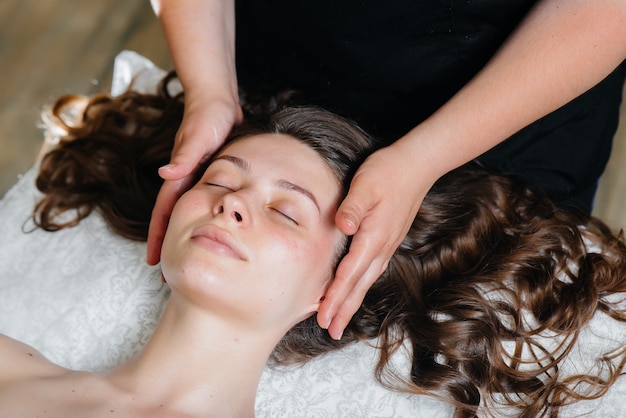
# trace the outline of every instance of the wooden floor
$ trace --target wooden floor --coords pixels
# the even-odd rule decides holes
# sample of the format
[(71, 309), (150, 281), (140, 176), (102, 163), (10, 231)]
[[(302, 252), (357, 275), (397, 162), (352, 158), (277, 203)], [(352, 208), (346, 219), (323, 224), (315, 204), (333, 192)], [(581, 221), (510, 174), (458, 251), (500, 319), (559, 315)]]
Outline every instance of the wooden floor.
[[(1, 0), (0, 5), (0, 197), (17, 180), (17, 176), (29, 168), (35, 160), (42, 142), (42, 134), (38, 126), (40, 110), (60, 94), (69, 93), (88, 94), (107, 90), (114, 56), (123, 49), (134, 50), (146, 56), (163, 68), (172, 68), (160, 27), (147, 0)], [(626, 105), (622, 110), (622, 120), (609, 167), (602, 180), (594, 213), (616, 228), (626, 228)]]

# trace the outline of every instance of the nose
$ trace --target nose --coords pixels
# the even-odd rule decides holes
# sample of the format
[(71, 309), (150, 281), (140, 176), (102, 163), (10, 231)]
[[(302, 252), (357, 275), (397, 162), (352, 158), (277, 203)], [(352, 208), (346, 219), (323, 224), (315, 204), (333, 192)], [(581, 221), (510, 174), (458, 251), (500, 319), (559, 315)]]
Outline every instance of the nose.
[(224, 216), (231, 221), (237, 224), (242, 225), (247, 224), (250, 220), (250, 215), (245, 203), (241, 196), (238, 196), (236, 192), (224, 195), (216, 204), (213, 213), (215, 217), (220, 215)]

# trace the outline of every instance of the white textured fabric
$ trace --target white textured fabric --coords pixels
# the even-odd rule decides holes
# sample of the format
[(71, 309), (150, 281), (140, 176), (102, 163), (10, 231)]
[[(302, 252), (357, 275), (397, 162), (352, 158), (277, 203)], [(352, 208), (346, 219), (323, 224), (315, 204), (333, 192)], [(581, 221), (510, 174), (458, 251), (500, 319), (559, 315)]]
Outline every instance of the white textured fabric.
[[(34, 186), (35, 166), (0, 200), (0, 332), (32, 345), (54, 362), (67, 367), (85, 370), (99, 370), (112, 367), (139, 351), (151, 334), (169, 293), (167, 286), (161, 282), (159, 268), (145, 265), (145, 245), (121, 238), (112, 233), (98, 214), (92, 214), (77, 227), (53, 233), (33, 229), (28, 217), (39, 195)], [(384, 389), (373, 378), (376, 350), (363, 343), (327, 355), (303, 365), (264, 371), (258, 391), (256, 410), (259, 417), (450, 417), (453, 409), (445, 403), (426, 396), (411, 396)], [(599, 313), (582, 335), (579, 343), (562, 370), (567, 373), (588, 371), (598, 356), (626, 339), (626, 326), (610, 320)], [(142, 75), (132, 84), (137, 90), (150, 91), (164, 73), (143, 57), (128, 51), (121, 54), (115, 62), (114, 93), (121, 93), (137, 73)], [(622, 403), (626, 396), (626, 378), (622, 377), (606, 396), (596, 401), (578, 403), (562, 412), (565, 418), (588, 413), (591, 417), (610, 418), (626, 416)], [(406, 368), (406, 359), (400, 355), (394, 360), (399, 369)]]
[(150, 336), (169, 292), (167, 286), (162, 284), (159, 267), (150, 267), (142, 261), (145, 257), (145, 243), (133, 242), (112, 234), (99, 215), (90, 216), (77, 227), (52, 233), (34, 228), (28, 218), (38, 194), (34, 185), (35, 168), (33, 168), (11, 189), (0, 203), (0, 328), (0, 332), (34, 346), (55, 362), (71, 368), (88, 370), (109, 368), (138, 351)]

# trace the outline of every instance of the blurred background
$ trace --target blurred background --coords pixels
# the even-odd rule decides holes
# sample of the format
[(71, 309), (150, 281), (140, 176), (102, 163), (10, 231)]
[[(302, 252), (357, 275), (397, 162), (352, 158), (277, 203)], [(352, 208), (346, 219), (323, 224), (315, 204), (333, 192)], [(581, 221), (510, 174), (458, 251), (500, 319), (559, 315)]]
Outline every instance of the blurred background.
[(43, 134), (39, 127), (41, 110), (58, 96), (69, 93), (88, 94), (107, 91), (110, 86), (114, 57), (124, 49), (136, 50), (163, 68), (171, 70), (172, 66), (159, 23), (152, 10), (148, 0), (0, 0), (0, 197), (16, 182), (18, 174), (28, 169), (35, 161), (42, 144)]
[[(42, 144), (43, 135), (39, 124), (41, 110), (58, 96), (66, 93), (90, 94), (107, 91), (110, 85), (114, 56), (124, 49), (134, 50), (145, 56), (164, 69), (172, 69), (171, 60), (158, 22), (151, 9), (149, 0), (0, 0), (0, 198), (17, 181), (19, 174), (25, 172), (35, 161)], [(622, 106), (622, 119), (609, 166), (601, 181), (594, 213), (614, 228), (626, 228), (626, 106)]]

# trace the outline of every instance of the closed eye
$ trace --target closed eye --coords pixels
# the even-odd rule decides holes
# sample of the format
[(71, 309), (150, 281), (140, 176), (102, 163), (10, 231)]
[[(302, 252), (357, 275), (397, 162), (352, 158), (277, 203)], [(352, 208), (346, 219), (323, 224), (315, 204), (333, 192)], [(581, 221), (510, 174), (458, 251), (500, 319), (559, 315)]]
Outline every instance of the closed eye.
[(299, 225), (299, 223), (293, 218), (284, 212), (281, 211), (281, 210), (274, 208), (272, 208), (270, 209), (296, 225)]
[(235, 192), (233, 191), (235, 190), (230, 187), (220, 184), (208, 182), (204, 183), (209, 186), (223, 189)]

